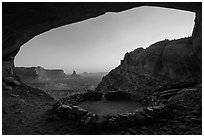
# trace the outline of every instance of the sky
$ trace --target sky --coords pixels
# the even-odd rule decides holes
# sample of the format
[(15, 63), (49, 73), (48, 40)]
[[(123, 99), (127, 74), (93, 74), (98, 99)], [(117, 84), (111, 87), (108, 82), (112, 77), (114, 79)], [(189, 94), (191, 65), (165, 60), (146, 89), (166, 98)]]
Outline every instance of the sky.
[(166, 39), (176, 39), (191, 36), (193, 30), (195, 14), (194, 13), (180, 10), (171, 9), (154, 7), (140, 7), (117, 13), (109, 12), (101, 16), (83, 21), (56, 28), (41, 34), (33, 38), (22, 46), (14, 61), (16, 66), (22, 67), (41, 66), (47, 69), (63, 69), (67, 73), (71, 73), (75, 69), (77, 73), (88, 72), (108, 72), (118, 66), (124, 57), (125, 53), (130, 52), (137, 48), (141, 47), (145, 48), (158, 41)]

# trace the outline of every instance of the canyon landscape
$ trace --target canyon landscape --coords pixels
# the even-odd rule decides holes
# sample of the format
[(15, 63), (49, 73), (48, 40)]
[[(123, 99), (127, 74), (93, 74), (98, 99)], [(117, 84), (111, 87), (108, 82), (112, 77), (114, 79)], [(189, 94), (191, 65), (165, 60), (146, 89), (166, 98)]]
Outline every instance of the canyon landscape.
[(88, 90), (95, 90), (95, 89), (102, 79), (102, 77), (106, 75), (107, 73), (108, 72), (91, 73), (83, 72), (85, 73), (77, 74), (74, 70), (72, 74), (65, 74), (63, 70), (58, 69), (51, 69), (49, 70), (39, 66), (37, 67), (32, 67), (28, 68), (24, 67), (15, 67), (15, 71), (14, 69), (15, 74), (19, 77), (22, 82), (23, 83), (34, 88), (36, 88), (44, 91), (51, 95), (53, 98), (58, 99), (74, 94), (80, 92), (80, 93), (84, 92)]
[[(5, 135), (108, 135), (202, 135), (202, 2), (125, 2), (89, 3), (85, 2), (75, 3), (71, 2), (63, 3), (12, 3), (3, 2), (2, 7), (2, 96), (2, 134)], [(78, 22), (91, 18), (103, 15), (108, 12), (118, 12), (143, 6), (148, 6), (159, 7), (183, 10), (195, 13), (194, 26), (191, 36), (172, 40), (164, 39), (158, 39), (158, 42), (153, 43), (146, 48), (140, 47), (126, 53), (118, 66), (114, 68), (109, 72), (85, 72), (79, 73), (73, 69), (73, 74), (66, 74), (63, 69), (47, 69), (40, 66), (26, 67), (18, 67), (14, 65), (15, 58), (20, 49), (23, 45), (34, 37), (53, 28)]]

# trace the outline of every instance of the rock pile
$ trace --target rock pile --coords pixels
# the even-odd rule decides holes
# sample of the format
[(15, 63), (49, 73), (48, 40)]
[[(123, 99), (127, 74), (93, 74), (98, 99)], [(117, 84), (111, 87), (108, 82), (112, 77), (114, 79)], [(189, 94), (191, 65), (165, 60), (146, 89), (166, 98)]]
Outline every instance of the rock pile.
[(75, 106), (81, 102), (88, 100), (99, 100), (101, 99), (103, 94), (99, 92), (87, 92), (85, 93), (81, 93), (75, 94), (71, 96), (64, 98), (63, 98), (56, 102), (53, 106), (53, 112), (60, 116), (62, 118), (74, 120), (81, 119), (81, 117), (87, 114), (88, 112), (88, 111), (81, 108), (77, 106)]
[(53, 112), (57, 114), (61, 119), (67, 119), (76, 121), (81, 129), (81, 131), (89, 131), (95, 129), (95, 130), (100, 129), (100, 130), (104, 128), (112, 128), (124, 126), (135, 125), (141, 125), (149, 122), (153, 120), (163, 113), (165, 112), (165, 104), (160, 101), (155, 102), (155, 99), (149, 99), (149, 106), (144, 106), (144, 107), (140, 109), (136, 109), (134, 113), (130, 113), (113, 115), (105, 115), (101, 116), (96, 114), (94, 114), (77, 106), (77, 104), (84, 101), (91, 100), (96, 100), (94, 101), (100, 100), (104, 97), (108, 100), (123, 100), (122, 97), (127, 100), (128, 99), (134, 98), (133, 94), (120, 91), (116, 92), (117, 91), (112, 91), (112, 92), (104, 94), (100, 92), (89, 92), (78, 94), (73, 95), (59, 100), (53, 106)]

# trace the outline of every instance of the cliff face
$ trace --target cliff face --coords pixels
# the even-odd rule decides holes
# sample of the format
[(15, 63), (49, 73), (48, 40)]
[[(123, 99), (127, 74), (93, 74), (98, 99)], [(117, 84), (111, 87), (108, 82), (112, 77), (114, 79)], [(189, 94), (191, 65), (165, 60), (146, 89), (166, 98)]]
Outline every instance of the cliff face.
[(154, 44), (150, 45), (147, 49), (139, 48), (129, 53), (125, 54), (124, 60), (122, 60), (120, 65), (103, 78), (102, 82), (98, 85), (97, 90), (106, 92), (112, 90), (126, 90), (136, 92), (151, 93), (155, 87), (156, 87), (168, 84), (172, 84), (180, 82), (196, 82), (201, 80), (202, 76), (201, 62), (199, 62), (199, 56), (194, 55), (202, 55), (201, 51), (194, 51), (194, 49), (192, 41), (192, 37), (169, 41), (169, 40), (160, 41)]
[(34, 83), (43, 82), (51, 80), (57, 80), (66, 78), (66, 75), (63, 70), (48, 70), (41, 67), (32, 67), (28, 68), (22, 67), (15, 67), (15, 73), (23, 82), (28, 83)]

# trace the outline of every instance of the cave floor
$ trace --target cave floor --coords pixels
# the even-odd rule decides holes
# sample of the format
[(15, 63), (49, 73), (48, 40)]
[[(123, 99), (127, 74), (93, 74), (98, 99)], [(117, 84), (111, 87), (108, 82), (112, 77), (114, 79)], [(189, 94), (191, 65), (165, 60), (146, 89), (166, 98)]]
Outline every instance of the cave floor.
[(104, 116), (102, 115), (115, 115), (119, 114), (132, 113), (136, 111), (134, 110), (141, 108), (142, 106), (139, 102), (129, 101), (112, 101), (102, 100), (98, 101), (85, 101), (77, 105), (83, 109), (88, 110), (88, 111), (98, 115)]
[(131, 127), (110, 129), (105, 130), (101, 131), (94, 131), (87, 133), (81, 133), (77, 128), (76, 122), (72, 121), (61, 120), (60, 118), (52, 113), (51, 112), (52, 105), (54, 104), (54, 99), (41, 90), (34, 89), (29, 87), (15, 87), (11, 90), (2, 89), (2, 134), (5, 135), (37, 135), (52, 135), (75, 134), (87, 134), (110, 135), (161, 135), (185, 135), (189, 134), (196, 135), (202, 135), (202, 86), (201, 84), (193, 88), (197, 90), (187, 92), (184, 94), (177, 97), (172, 103), (172, 113), (168, 113), (165, 118), (160, 118), (155, 121), (139, 127)]

